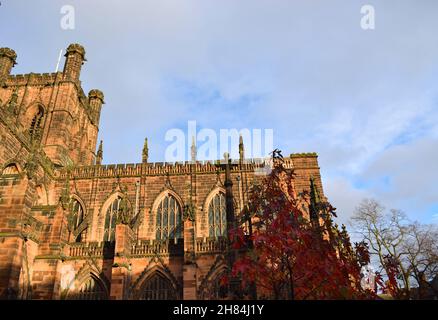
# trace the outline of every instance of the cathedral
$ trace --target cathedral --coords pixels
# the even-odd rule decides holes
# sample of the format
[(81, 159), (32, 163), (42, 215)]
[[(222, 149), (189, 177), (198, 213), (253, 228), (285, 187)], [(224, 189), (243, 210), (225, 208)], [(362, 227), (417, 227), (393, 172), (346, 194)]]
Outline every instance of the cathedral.
[[(47, 73), (10, 74), (17, 60), (17, 54), (10, 48), (0, 48), (0, 299), (151, 300), (180, 299), (220, 299), (223, 294), (220, 279), (229, 268), (227, 261), (227, 229), (232, 217), (242, 211), (246, 203), (251, 186), (264, 177), (256, 173), (266, 165), (259, 159), (245, 159), (243, 141), (239, 147), (240, 159), (221, 161), (191, 161), (171, 163), (149, 163), (147, 140), (143, 146), (139, 146), (139, 164), (103, 164), (103, 145), (97, 142), (100, 116), (104, 102), (104, 93), (96, 88), (85, 94), (79, 77), (86, 58), (85, 48), (78, 44), (71, 44), (66, 50), (63, 72)], [(285, 166), (295, 172), (294, 188), (299, 192), (315, 187), (324, 198), (316, 153), (299, 153), (285, 156)]]

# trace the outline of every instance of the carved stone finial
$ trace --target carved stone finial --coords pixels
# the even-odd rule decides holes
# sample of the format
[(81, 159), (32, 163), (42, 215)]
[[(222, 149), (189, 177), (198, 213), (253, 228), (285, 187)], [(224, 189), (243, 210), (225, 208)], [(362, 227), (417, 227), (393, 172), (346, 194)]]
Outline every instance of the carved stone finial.
[(239, 140), (239, 156), (241, 161), (245, 160), (244, 159), (244, 146), (243, 139), (242, 135), (240, 135)]
[(66, 50), (66, 52), (65, 57), (66, 57), (71, 54), (76, 53), (80, 55), (84, 61), (86, 61), (85, 56), (85, 50), (83, 46), (79, 44), (75, 43), (74, 44), (70, 44)]
[(15, 51), (9, 48), (0, 48), (0, 80), (2, 87), (6, 81), (6, 77), (10, 75), (12, 69), (16, 64), (16, 60), (17, 56), (15, 52)]
[(103, 156), (103, 142), (101, 139), (99, 146), (96, 156), (96, 165), (100, 165), (102, 164)]
[(191, 160), (192, 162), (196, 162), (197, 158), (197, 149), (196, 145), (195, 136), (192, 137), (191, 154)]
[(100, 100), (103, 105), (104, 103), (104, 96), (103, 92), (97, 89), (91, 89), (88, 95), (89, 100), (97, 99)]
[(145, 138), (144, 145), (142, 153), (142, 161), (143, 163), (147, 163), (148, 161), (149, 152), (148, 145), (148, 140), (149, 139)]
[(196, 217), (195, 207), (191, 201), (190, 203), (184, 206), (183, 217), (183, 221), (187, 221), (186, 220), (194, 222)]
[(17, 55), (15, 51), (9, 48), (5, 47), (1, 48), (0, 49), (0, 57), (6, 57), (12, 60), (14, 63), (15, 65), (16, 61)]
[(66, 58), (63, 73), (66, 80), (73, 81), (79, 81), (80, 77), (81, 69), (85, 60), (86, 62), (85, 55), (85, 51), (84, 47), (78, 44), (72, 44), (67, 48), (65, 56)]

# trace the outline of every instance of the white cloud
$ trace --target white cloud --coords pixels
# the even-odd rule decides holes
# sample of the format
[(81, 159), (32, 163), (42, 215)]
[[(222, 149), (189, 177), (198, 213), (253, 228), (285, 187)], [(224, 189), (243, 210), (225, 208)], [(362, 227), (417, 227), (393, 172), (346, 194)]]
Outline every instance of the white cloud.
[(330, 177), (323, 180), (325, 193), (328, 198), (330, 202), (337, 210), (337, 217), (336, 221), (339, 225), (342, 224), (348, 225), (349, 220), (354, 213), (355, 209), (362, 199), (367, 198), (374, 197), (369, 191), (363, 190), (358, 189), (353, 186), (349, 180), (341, 177), (336, 177), (330, 178)]

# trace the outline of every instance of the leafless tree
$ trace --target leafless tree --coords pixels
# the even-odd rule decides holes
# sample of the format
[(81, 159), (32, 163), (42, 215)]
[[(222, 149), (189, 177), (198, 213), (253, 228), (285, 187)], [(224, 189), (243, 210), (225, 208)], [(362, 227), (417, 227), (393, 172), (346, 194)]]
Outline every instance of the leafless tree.
[(428, 291), (433, 291), (434, 295), (438, 295), (438, 290), (431, 285), (432, 281), (438, 274), (438, 229), (436, 225), (424, 225), (414, 221), (409, 227), (406, 240), (403, 244), (403, 251), (405, 252), (403, 263), (409, 266), (410, 272), (410, 276), (414, 279), (418, 286), (418, 297), (423, 298), (426, 296)]
[(438, 254), (438, 233), (436, 225), (425, 225), (418, 222), (411, 222), (402, 211), (393, 209), (386, 213), (384, 207), (375, 200), (369, 199), (364, 199), (356, 209), (351, 219), (351, 223), (355, 231), (360, 234), (363, 240), (369, 244), (370, 253), (379, 266), (379, 272), (389, 277), (388, 260), (390, 259), (392, 263), (397, 265), (398, 273), (397, 290), (399, 294), (398, 298), (410, 298), (411, 291), (411, 287), (418, 286), (420, 295), (427, 290), (432, 279), (437, 276), (438, 268), (437, 258)]

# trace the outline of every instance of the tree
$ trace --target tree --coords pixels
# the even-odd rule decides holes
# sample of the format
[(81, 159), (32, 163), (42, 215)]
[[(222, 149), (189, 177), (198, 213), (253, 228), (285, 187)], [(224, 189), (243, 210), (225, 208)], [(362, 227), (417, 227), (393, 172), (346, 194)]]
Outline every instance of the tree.
[[(367, 259), (362, 253), (353, 249), (345, 226), (341, 231), (333, 222), (334, 208), (317, 197), (311, 195), (312, 190), (297, 198), (293, 185), (294, 176), (293, 172), (284, 168), (281, 154), (277, 149), (273, 154), (273, 170), (261, 183), (253, 187), (249, 199), (249, 205), (245, 213), (240, 216), (241, 223), (248, 219), (252, 227), (251, 235), (246, 234), (244, 226), (233, 230), (234, 239), (233, 244), (234, 248), (241, 249), (241, 255), (233, 265), (233, 276), (241, 276), (243, 288), (252, 286), (257, 288), (257, 293), (260, 298), (275, 299), (341, 299), (372, 298), (372, 293), (363, 291), (360, 285), (360, 260)], [(306, 203), (305, 207), (314, 209), (318, 218), (315, 222), (310, 219), (310, 212), (303, 209), (302, 203)]]
[[(421, 293), (437, 273), (438, 269), (437, 259), (438, 255), (438, 232), (436, 226), (426, 225), (410, 221), (402, 211), (393, 209), (386, 213), (382, 205), (371, 199), (364, 199), (356, 209), (352, 219), (352, 225), (370, 247), (370, 253), (375, 259), (379, 267), (380, 283), (383, 290), (387, 291), (394, 297), (400, 299), (408, 299), (411, 295), (411, 288), (413, 284), (418, 286)], [(382, 282), (384, 277), (387, 282)]]
[(411, 278), (418, 286), (418, 298), (427, 298), (427, 291), (432, 290), (434, 295), (438, 297), (438, 291), (432, 284), (432, 280), (438, 275), (438, 230), (436, 226), (432, 225), (426, 225), (415, 222), (408, 226), (408, 230), (406, 240), (402, 246), (405, 253), (403, 263), (407, 265), (410, 272)]

